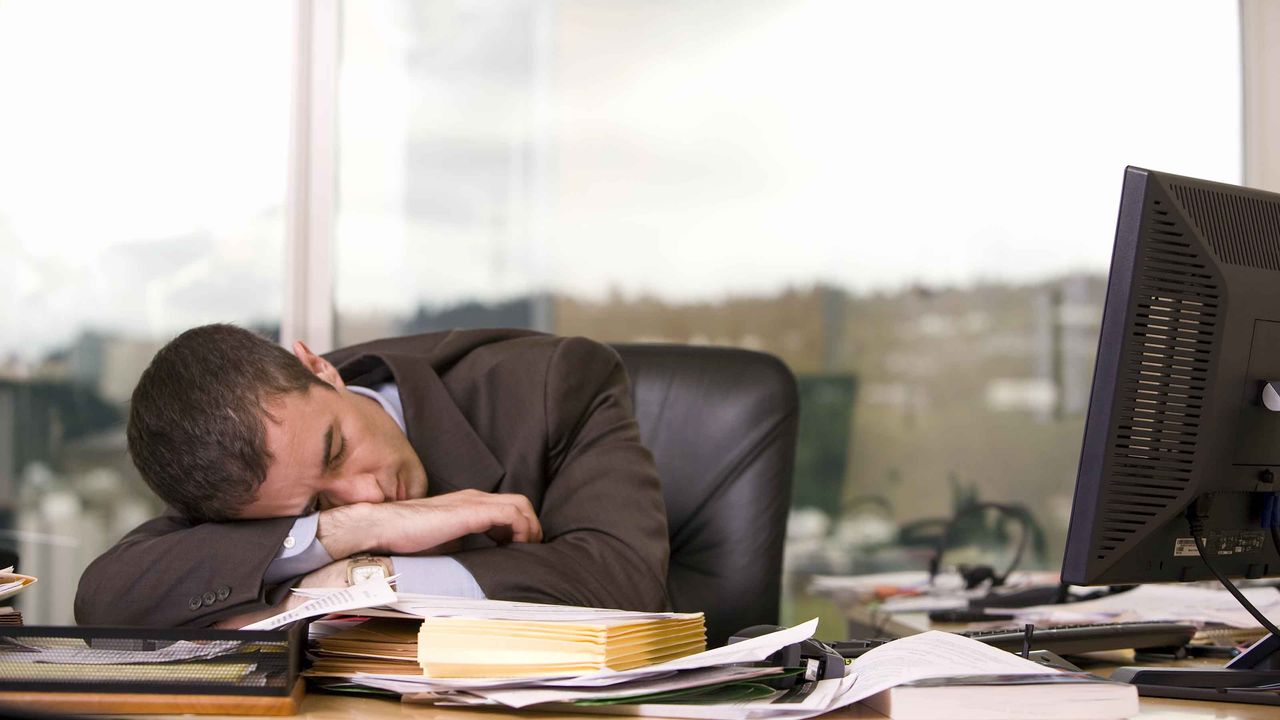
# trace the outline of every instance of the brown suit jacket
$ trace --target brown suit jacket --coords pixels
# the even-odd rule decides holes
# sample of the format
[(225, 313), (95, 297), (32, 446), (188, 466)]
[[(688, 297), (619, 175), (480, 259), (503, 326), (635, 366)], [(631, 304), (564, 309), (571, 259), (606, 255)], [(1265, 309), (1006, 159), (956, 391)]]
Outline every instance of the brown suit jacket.
[[(544, 543), (497, 546), (483, 536), (470, 536), (456, 559), (471, 572), (489, 598), (648, 610), (664, 610), (668, 551), (666, 516), (653, 457), (641, 444), (631, 405), (627, 377), (615, 352), (584, 338), (561, 338), (517, 330), (467, 330), (381, 340), (334, 351), (328, 355), (348, 384), (368, 386), (394, 379), (402, 398), (408, 436), (428, 472), (430, 496), (465, 489), (527, 495), (537, 512), (544, 531)], [(295, 518), (195, 524), (171, 513), (141, 524), (87, 568), (82, 577), (74, 606), (79, 624), (201, 626), (276, 603), (288, 592), (288, 585), (264, 587), (263, 576)]]

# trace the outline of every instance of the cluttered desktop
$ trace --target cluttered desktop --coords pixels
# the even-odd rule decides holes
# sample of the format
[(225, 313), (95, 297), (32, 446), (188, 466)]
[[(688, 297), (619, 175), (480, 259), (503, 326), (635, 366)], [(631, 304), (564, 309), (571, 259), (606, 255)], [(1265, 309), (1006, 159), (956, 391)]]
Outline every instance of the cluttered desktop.
[(818, 642), (816, 620), (789, 627), (749, 624), (710, 644), (708, 628), (724, 623), (715, 606), (654, 613), (412, 595), (379, 578), (345, 588), (306, 590), (300, 607), (239, 630), (0, 627), (0, 705), (78, 714), (277, 714), (346, 712), (364, 715), (423, 712), (610, 714), (734, 720), (775, 717), (797, 720), (835, 712), (848, 717), (1126, 718), (1167, 712), (1261, 718), (1280, 702), (1280, 590), (1280, 492), (1275, 473), (1280, 464), (1280, 195), (1131, 167), (1125, 172), (1102, 326), (1062, 571), (1035, 573), (1008, 568), (955, 568), (945, 563), (946, 531), (928, 568), (899, 573), (814, 579), (813, 591), (839, 603), (848, 621), (837, 642)]

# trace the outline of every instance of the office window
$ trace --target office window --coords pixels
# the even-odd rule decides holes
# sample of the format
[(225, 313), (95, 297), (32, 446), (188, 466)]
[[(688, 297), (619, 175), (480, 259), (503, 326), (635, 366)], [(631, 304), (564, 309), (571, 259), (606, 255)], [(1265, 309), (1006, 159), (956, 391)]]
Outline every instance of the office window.
[[(1036, 563), (1056, 567), (1065, 534), (1123, 170), (1127, 163), (1228, 182), (1241, 181), (1240, 45), (1236, 3), (1143, 1), (1059, 6), (1008, 1), (896, 3), (538, 2), (385, 1), (343, 4), (336, 307), (338, 345), (389, 334), (459, 326), (512, 325), (614, 341), (654, 340), (735, 345), (777, 353), (799, 374), (803, 409), (788, 566), (801, 589), (804, 574), (923, 567), (940, 519), (984, 499), (1022, 504), (1035, 520)], [(960, 529), (958, 559), (1005, 557), (1008, 526), (977, 516)]]
[(127, 400), (140, 373), (161, 343), (188, 326), (230, 320), (271, 334), (277, 332), (283, 292), (283, 222), (289, 101), (291, 14), (289, 3), (230, 2), (0, 2), (0, 344), (0, 548), (19, 552), (19, 571), (39, 576), (40, 582), (16, 599), (28, 623), (71, 623), (75, 588), (82, 568), (120, 536), (161, 509), (126, 457), (123, 425)]

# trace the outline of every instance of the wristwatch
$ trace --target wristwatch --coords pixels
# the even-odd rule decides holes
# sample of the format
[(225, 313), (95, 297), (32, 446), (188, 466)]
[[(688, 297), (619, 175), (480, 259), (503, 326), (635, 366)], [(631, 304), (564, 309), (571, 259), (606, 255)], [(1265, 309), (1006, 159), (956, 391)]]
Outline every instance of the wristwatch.
[(360, 584), (372, 581), (384, 580), (392, 575), (389, 558), (374, 556), (368, 553), (360, 553), (349, 557), (347, 567), (347, 582), (348, 586)]

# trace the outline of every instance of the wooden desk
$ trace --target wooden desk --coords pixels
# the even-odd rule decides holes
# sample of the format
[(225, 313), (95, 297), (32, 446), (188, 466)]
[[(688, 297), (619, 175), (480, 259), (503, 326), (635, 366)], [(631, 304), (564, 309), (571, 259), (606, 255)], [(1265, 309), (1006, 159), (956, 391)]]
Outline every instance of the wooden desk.
[[(301, 712), (293, 717), (317, 720), (405, 719), (426, 720), (586, 720), (593, 718), (616, 720), (619, 716), (466, 709), (402, 703), (392, 700), (319, 693), (310, 693), (303, 699)], [(1156, 698), (1140, 698), (1140, 717), (1144, 720), (1188, 720), (1194, 718), (1212, 718), (1216, 720), (1280, 720), (1280, 707)], [(1094, 655), (1091, 663), (1084, 666), (1084, 670), (1105, 676), (1121, 665), (1134, 664), (1131, 651)], [(861, 706), (856, 705), (824, 715), (824, 720), (867, 720), (884, 718), (880, 714)], [(913, 631), (927, 629), (927, 617), (921, 614), (901, 616), (892, 619)], [(883, 614), (873, 618), (846, 607), (851, 622), (874, 622), (882, 626), (891, 619)], [(173, 716), (148, 715), (137, 717), (194, 720), (220, 718), (231, 720), (250, 716), (181, 715)], [(1221, 661), (1186, 660), (1169, 663), (1170, 666), (1221, 665)]]
[[(393, 719), (434, 720), (587, 720), (593, 716), (584, 715), (446, 708), (425, 705), (403, 704), (396, 701), (314, 693), (307, 696), (303, 703), (302, 712), (294, 717), (312, 720), (389, 720)], [(1212, 718), (1216, 720), (1276, 720), (1280, 715), (1280, 707), (1151, 698), (1140, 698), (1140, 718), (1147, 720), (1184, 720)], [(857, 705), (822, 716), (826, 720), (882, 720), (882, 715)], [(243, 716), (188, 716), (174, 716), (186, 720), (221, 717), (227, 720)], [(594, 716), (602, 719), (617, 720), (618, 716)]]

